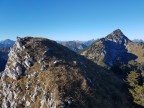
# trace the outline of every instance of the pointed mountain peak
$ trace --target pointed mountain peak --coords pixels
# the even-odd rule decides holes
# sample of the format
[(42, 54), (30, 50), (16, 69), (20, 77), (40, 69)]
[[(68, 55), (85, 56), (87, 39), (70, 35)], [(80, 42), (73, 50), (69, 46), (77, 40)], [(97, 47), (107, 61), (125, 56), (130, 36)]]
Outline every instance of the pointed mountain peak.
[(112, 32), (122, 32), (122, 30), (118, 28), (119, 29), (116, 29)]
[(110, 35), (116, 36), (119, 37), (124, 36), (123, 32), (119, 29), (117, 29), (113, 31)]
[(111, 34), (111, 35), (119, 37), (126, 37), (123, 32), (119, 29), (114, 30)]
[(107, 36), (106, 35), (106, 39), (110, 40), (114, 40), (115, 42), (119, 41), (123, 42), (127, 42), (130, 41), (123, 33), (120, 29), (117, 29), (115, 30)]
[(115, 36), (116, 35), (119, 36), (124, 35), (122, 31), (119, 29), (117, 29), (112, 32)]

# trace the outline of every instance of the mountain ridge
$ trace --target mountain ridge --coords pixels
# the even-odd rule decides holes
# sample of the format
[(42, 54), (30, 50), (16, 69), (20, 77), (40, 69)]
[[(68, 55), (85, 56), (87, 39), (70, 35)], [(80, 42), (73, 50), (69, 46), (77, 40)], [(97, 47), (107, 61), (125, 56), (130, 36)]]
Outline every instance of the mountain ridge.
[[(142, 62), (144, 60), (144, 56), (143, 58), (142, 54), (144, 51), (142, 47), (139, 43), (135, 43), (130, 40), (124, 35), (120, 29), (118, 29), (109, 34), (104, 38), (99, 39), (93, 43), (90, 47), (86, 48), (85, 50), (80, 53), (95, 62), (104, 66), (112, 66), (117, 63), (120, 62), (128, 63), (128, 61), (135, 60), (139, 61), (137, 62)], [(135, 51), (137, 49), (141, 50), (141, 52), (139, 51)], [(140, 52), (140, 54), (138, 53), (139, 52)], [(135, 48), (136, 47), (138, 48)]]
[(112, 108), (121, 108), (121, 106), (131, 108), (132, 105), (129, 98), (123, 90), (124, 82), (116, 77), (115, 75), (103, 68), (97, 65), (91, 61), (80, 55), (79, 55), (65, 47), (53, 41), (43, 38), (24, 37), (26, 38), (18, 38), (15, 44), (10, 51), (9, 56), (5, 71), (1, 73), (1, 78), (0, 83), (1, 87), (0, 96), (0, 104), (2, 108), (13, 107), (18, 107), (27, 108), (25, 107), (40, 108), (46, 107), (53, 108), (64, 108), (66, 107), (71, 108), (75, 107), (88, 108), (94, 108), (97, 106), (103, 108), (107, 107)]

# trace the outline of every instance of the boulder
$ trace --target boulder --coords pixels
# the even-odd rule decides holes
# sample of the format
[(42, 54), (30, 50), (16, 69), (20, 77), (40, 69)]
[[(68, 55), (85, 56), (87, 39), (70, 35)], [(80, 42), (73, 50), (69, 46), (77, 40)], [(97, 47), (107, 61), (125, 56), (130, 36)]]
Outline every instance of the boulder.
[(16, 69), (16, 71), (19, 77), (23, 72), (22, 71), (22, 68), (19, 66), (17, 66)]

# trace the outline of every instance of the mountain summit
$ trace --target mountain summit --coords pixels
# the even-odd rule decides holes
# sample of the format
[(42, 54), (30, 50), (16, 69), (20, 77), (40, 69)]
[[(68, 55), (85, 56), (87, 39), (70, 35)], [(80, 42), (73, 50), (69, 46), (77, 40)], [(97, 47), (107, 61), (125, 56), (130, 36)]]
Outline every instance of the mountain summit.
[(115, 42), (126, 43), (129, 41), (130, 41), (123, 33), (120, 29), (118, 29), (112, 32), (112, 33), (105, 37), (107, 38), (104, 38)]
[(11, 49), (9, 54), (9, 58), (7, 63), (6, 68), (1, 74), (0, 87), (0, 105), (3, 108), (95, 108), (96, 106), (102, 108), (115, 108), (115, 107), (119, 108), (123, 107), (131, 108), (130, 101), (129, 103), (129, 98), (126, 94), (126, 92), (122, 91), (124, 82), (120, 80), (114, 75), (110, 72), (107, 72), (107, 70), (97, 65), (91, 61), (80, 55), (79, 55), (65, 47), (59, 44), (54, 41), (48, 39), (42, 38), (24, 37), (26, 38), (18, 38), (15, 44)]
[(139, 43), (135, 43), (130, 40), (124, 35), (120, 29), (117, 29), (108, 35), (104, 38), (102, 38), (96, 41), (88, 48), (82, 51), (81, 54), (92, 60), (97, 63), (103, 66), (113, 66), (113, 65), (121, 62), (122, 63), (127, 63), (132, 60), (137, 60), (135, 61), (142, 62), (144, 59), (144, 55), (143, 57), (144, 52), (143, 45)]
[(114, 30), (111, 34), (115, 35), (119, 37), (120, 37), (124, 36), (123, 32), (119, 29), (115, 29), (117, 30)]

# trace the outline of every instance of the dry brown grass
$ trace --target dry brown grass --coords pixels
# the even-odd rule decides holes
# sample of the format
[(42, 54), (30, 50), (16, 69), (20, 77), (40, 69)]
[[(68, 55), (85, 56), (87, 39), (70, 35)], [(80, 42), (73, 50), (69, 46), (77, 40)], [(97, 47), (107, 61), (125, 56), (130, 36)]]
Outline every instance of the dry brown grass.
[(135, 43), (132, 42), (128, 44), (128, 50), (129, 48), (128, 52), (134, 54), (138, 57), (136, 60), (136, 61), (140, 63), (143, 62), (144, 62), (144, 44), (136, 43)]

